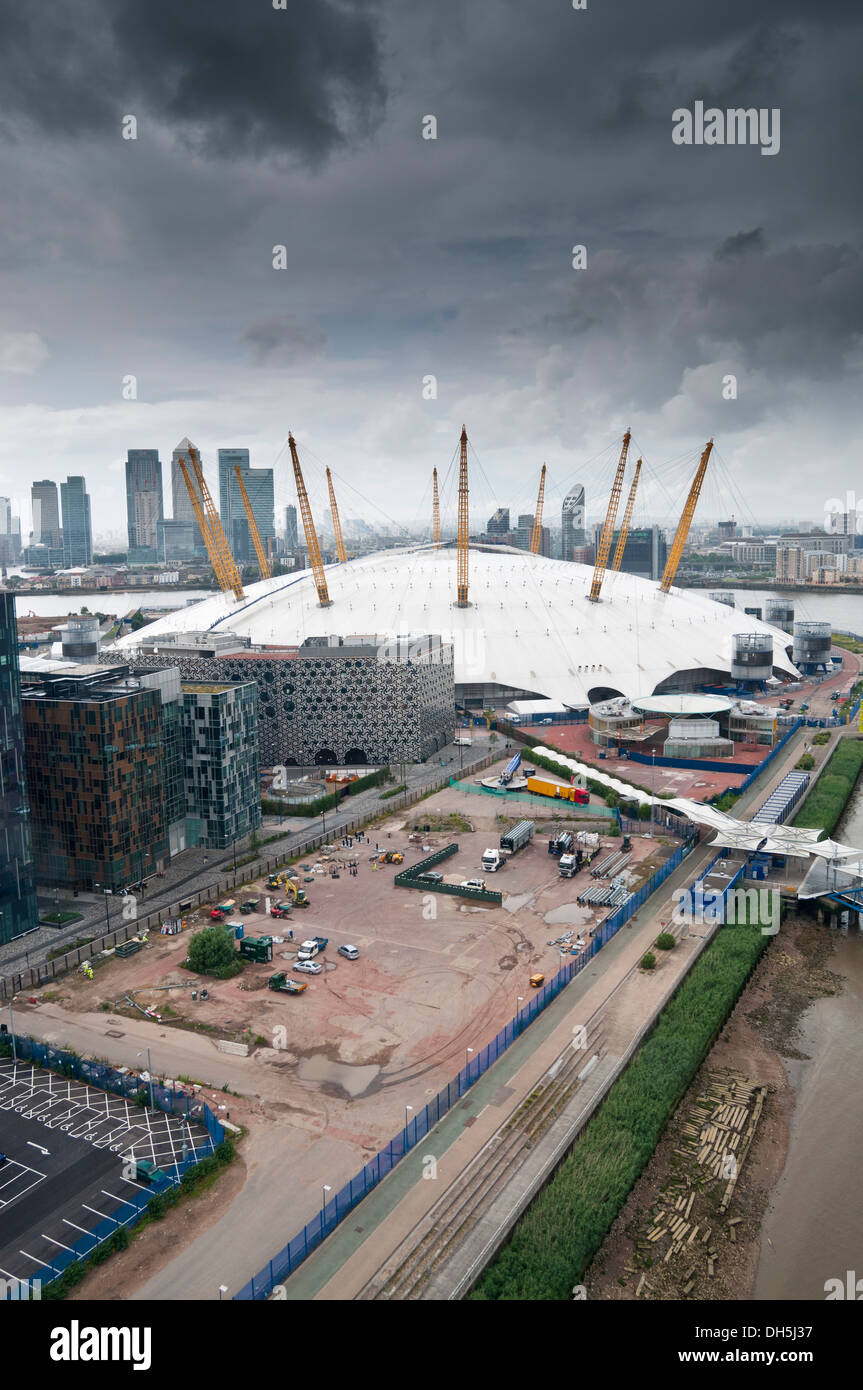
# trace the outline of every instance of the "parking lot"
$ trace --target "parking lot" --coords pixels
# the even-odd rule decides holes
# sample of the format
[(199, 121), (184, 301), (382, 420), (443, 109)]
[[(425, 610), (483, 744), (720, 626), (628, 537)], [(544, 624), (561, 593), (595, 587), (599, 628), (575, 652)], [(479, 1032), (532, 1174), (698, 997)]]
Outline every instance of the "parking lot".
[(132, 1160), (148, 1159), (164, 1171), (179, 1162), (187, 1148), (207, 1143), (207, 1130), (187, 1120), (151, 1112), (126, 1100), (23, 1062), (0, 1058), (0, 1150), (8, 1160), (0, 1168), (0, 1278), (13, 1288), (21, 1280), (45, 1280), (80, 1240), (87, 1250), (97, 1242), (91, 1231), (105, 1221), (119, 1225), (130, 1221), (132, 1197), (148, 1190), (129, 1170)]

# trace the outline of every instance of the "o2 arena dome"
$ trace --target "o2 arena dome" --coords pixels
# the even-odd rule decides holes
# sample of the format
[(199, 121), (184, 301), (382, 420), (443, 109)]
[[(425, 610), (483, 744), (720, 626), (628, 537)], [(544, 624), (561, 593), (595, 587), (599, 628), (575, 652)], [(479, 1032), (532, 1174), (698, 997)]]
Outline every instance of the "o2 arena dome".
[(437, 634), (453, 644), (457, 698), (544, 697), (576, 709), (615, 695), (634, 697), (671, 690), (684, 691), (729, 680), (737, 636), (748, 633), (769, 635), (773, 639), (772, 674), (793, 679), (798, 674), (788, 655), (788, 634), (707, 597), (703, 591), (673, 588), (663, 594), (658, 583), (623, 572), (606, 573), (600, 602), (589, 601), (593, 568), (507, 547), (470, 544), (468, 556), (468, 607), (456, 604), (457, 554), (454, 546), (415, 545), (324, 566), (330, 606), (321, 607), (311, 569), (250, 584), (242, 601), (223, 593), (176, 611), (115, 644), (118, 651), (183, 633), (235, 634), (259, 647), (291, 647), (321, 636), (377, 635), (382, 642), (398, 636)]

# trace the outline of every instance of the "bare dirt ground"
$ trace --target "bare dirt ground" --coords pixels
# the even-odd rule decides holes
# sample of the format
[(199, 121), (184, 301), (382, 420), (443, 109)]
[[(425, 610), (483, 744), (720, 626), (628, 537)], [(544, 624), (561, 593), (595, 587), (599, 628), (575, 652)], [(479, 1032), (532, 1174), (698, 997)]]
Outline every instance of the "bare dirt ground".
[[(607, 911), (576, 905), (577, 894), (591, 879), (587, 871), (570, 880), (560, 879), (557, 860), (547, 853), (547, 831), (568, 824), (555, 803), (536, 808), (448, 788), (402, 816), (383, 820), (369, 832), (369, 840), (302, 863), (316, 866), (299, 876), (312, 904), (281, 922), (255, 912), (242, 918), (246, 935), (284, 935), (293, 928), (295, 940), (275, 943), (273, 963), (251, 964), (228, 982), (198, 977), (183, 968), (191, 932), (210, 923), (205, 909), (180, 937), (151, 936), (147, 947), (132, 957), (95, 963), (95, 978), (70, 975), (44, 991), (42, 1008), (19, 1007), (60, 1044), (66, 1031), (78, 1050), (131, 1060), (152, 1031), (153, 1069), (176, 1080), (203, 1084), (203, 1096), (215, 1111), (248, 1130), (241, 1144), (242, 1159), (205, 1192), (143, 1231), (127, 1252), (110, 1261), (126, 1297), (146, 1285), (193, 1239), (215, 1249), (228, 1206), (243, 1211), (244, 1278), (319, 1210), (322, 1180), (337, 1190), (404, 1124), (405, 1106), (421, 1107), (463, 1067), (467, 1048), (481, 1048), (514, 1015), (519, 997), (529, 998), (531, 972), (553, 974), (561, 962), (560, 936), (569, 928), (586, 936)], [(460, 898), (394, 887), (400, 865), (371, 866), (375, 845), (404, 852), (406, 867), (447, 843), (457, 842), (460, 850), (440, 866), (449, 882), (477, 876), (484, 847), (497, 843), (503, 827), (526, 814), (538, 822), (535, 841), (486, 882), (504, 895), (503, 906), (488, 908)], [(278, 969), (290, 974), (299, 940), (317, 934), (329, 937), (324, 972), (305, 976), (309, 986), (300, 997), (272, 993), (266, 981)], [(634, 838), (629, 887), (633, 888), (675, 850), (676, 840)], [(250, 1058), (227, 1057), (214, 1048), (217, 1038), (249, 1042)], [(236, 895), (238, 902), (268, 893), (262, 885), (246, 885)], [(111, 1275), (98, 1272), (82, 1289), (111, 1288)], [(345, 942), (359, 947), (359, 960), (339, 958), (335, 948)], [(188, 1297), (172, 1283), (159, 1297)], [(604, 853), (622, 844), (617, 836), (603, 839)], [(413, 825), (433, 827), (410, 840)], [(231, 1094), (217, 1089), (228, 1075)]]
[[(785, 1164), (794, 1094), (781, 1058), (800, 1056), (796, 1046), (796, 1026), (814, 998), (835, 993), (842, 983), (827, 967), (835, 945), (830, 931), (807, 917), (789, 919), (770, 943), (727, 1024), (674, 1115), (663, 1138), (588, 1271), (585, 1281), (589, 1298), (634, 1299), (643, 1273), (645, 1278), (639, 1297), (650, 1300), (708, 1299), (720, 1301), (749, 1298), (757, 1272), (762, 1222), (770, 1192)], [(743, 1075), (751, 1085), (767, 1089), (763, 1111), (726, 1213), (718, 1211), (726, 1181), (706, 1182), (696, 1197), (690, 1219), (710, 1231), (709, 1249), (716, 1251), (713, 1278), (707, 1273), (706, 1248), (700, 1243), (664, 1264), (667, 1242), (659, 1242), (655, 1257), (637, 1249), (662, 1208), (667, 1187), (680, 1181), (686, 1167), (679, 1154), (687, 1122), (698, 1097), (717, 1075)]]

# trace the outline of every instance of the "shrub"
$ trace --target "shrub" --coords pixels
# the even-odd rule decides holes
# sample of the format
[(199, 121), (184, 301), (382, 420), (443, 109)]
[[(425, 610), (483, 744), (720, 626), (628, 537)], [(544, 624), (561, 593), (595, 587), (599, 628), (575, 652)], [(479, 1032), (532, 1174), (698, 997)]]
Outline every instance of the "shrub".
[(653, 970), (656, 965), (656, 956), (651, 952), (645, 953), (640, 962), (641, 969), (648, 971)]
[(676, 940), (672, 933), (664, 932), (657, 937), (655, 944), (657, 948), (664, 951), (668, 951), (674, 948)]
[[(238, 964), (238, 956), (235, 948), (233, 933), (222, 924), (216, 924), (193, 935), (189, 943), (189, 967), (198, 973), (211, 975), (227, 967)], [(218, 978), (228, 978), (221, 973)]]
[(820, 730), (813, 735), (811, 744), (821, 746), (829, 743), (831, 735), (828, 730)]
[(809, 770), (813, 768), (815, 763), (814, 755), (807, 753), (802, 755), (800, 759), (795, 763), (795, 768), (799, 770)]

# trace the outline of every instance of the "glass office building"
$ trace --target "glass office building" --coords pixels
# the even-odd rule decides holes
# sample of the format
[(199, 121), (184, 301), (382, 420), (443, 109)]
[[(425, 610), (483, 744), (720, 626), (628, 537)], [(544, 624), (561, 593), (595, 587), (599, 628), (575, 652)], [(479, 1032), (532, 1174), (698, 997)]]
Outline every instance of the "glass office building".
[(35, 927), (38, 921), (29, 809), (25, 779), (24, 736), (17, 645), (14, 597), (11, 592), (0, 590), (0, 944), (5, 944)]
[(22, 692), (25, 744), (33, 826), (33, 848), (43, 881), (70, 888), (91, 889), (96, 885), (113, 890), (131, 885), (164, 866), (169, 855), (161, 694), (156, 681), (149, 689), (129, 678), (129, 668), (83, 666), (26, 677)]
[(92, 538), (90, 498), (86, 490), (85, 479), (81, 476), (69, 476), (60, 488), (61, 494), (64, 568), (84, 567), (92, 565)]
[(257, 685), (253, 682), (235, 684), (182, 682), (185, 794), (188, 842), (215, 849), (227, 848), (259, 826), (261, 821), (260, 779), (257, 734)]

